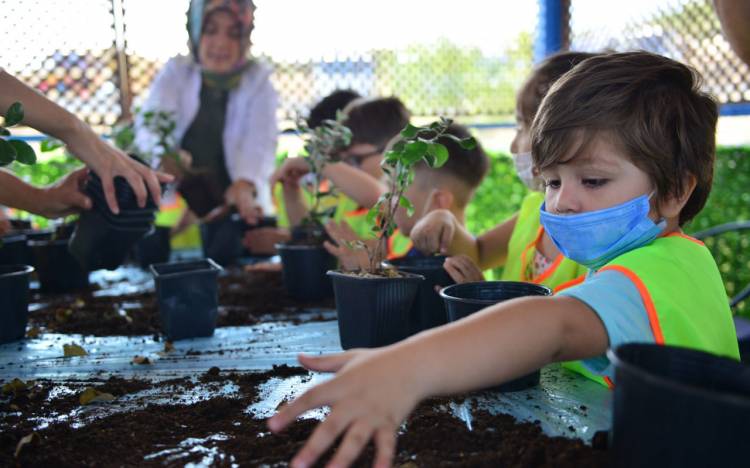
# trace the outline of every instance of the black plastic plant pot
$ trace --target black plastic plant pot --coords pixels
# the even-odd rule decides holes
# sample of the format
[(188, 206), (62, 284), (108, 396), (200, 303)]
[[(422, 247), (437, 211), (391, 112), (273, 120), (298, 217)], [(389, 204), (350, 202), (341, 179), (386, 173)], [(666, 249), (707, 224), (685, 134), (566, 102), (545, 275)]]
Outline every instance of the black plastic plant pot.
[(7, 343), (22, 339), (25, 335), (28, 318), (29, 288), (30, 276), (34, 268), (27, 265), (0, 265), (0, 344)]
[(70, 251), (84, 269), (88, 270), (105, 269), (114, 270), (121, 265), (135, 244), (146, 235), (154, 227), (150, 224), (130, 228), (112, 225), (97, 210), (90, 210), (81, 214), (78, 225), (70, 241)]
[(281, 259), (283, 280), (285, 287), (290, 297), (299, 300), (319, 300), (333, 297), (333, 289), (331, 280), (326, 273), (337, 267), (337, 259), (327, 252), (323, 246), (276, 244)]
[(395, 278), (357, 276), (356, 274), (329, 270), (328, 275), (332, 277), (337, 311), (340, 340), (343, 349), (377, 347), (392, 344), (411, 335), (410, 311), (417, 294), (420, 283), (424, 282), (424, 276), (408, 273), (402, 273), (403, 276)]
[(13, 218), (9, 219), (12, 229), (21, 231), (30, 230), (32, 229), (32, 221), (24, 219)]
[(242, 232), (240, 228), (240, 224), (235, 222), (229, 218), (225, 217), (216, 221), (208, 223), (202, 223), (200, 226), (201, 242), (204, 257), (213, 259), (214, 261), (223, 266), (228, 266), (236, 263), (241, 256), (243, 251), (242, 238)]
[(156, 226), (154, 230), (137, 242), (134, 248), (134, 256), (136, 261), (143, 269), (147, 269), (151, 264), (165, 263), (169, 261), (171, 253), (170, 237), (171, 227), (165, 226)]
[(198, 261), (168, 263), (151, 265), (150, 268), (154, 278), (163, 334), (171, 341), (190, 338), (212, 336), (215, 328), (218, 310), (218, 287), (217, 278), (221, 267), (210, 259)]
[(27, 245), (27, 240), (26, 235), (14, 233), (3, 236), (0, 242), (0, 265), (21, 264), (28, 264)]
[[(451, 322), (456, 321), (490, 306), (507, 300), (529, 296), (552, 296), (552, 291), (547, 287), (531, 283), (502, 281), (488, 281), (457, 284), (444, 288), (440, 293), (447, 307), (448, 318)], [(539, 384), (540, 371), (538, 370), (519, 378), (493, 388), (492, 390), (504, 392), (511, 392), (526, 389)]]
[[(118, 176), (114, 178), (115, 196), (120, 210), (139, 209), (135, 193), (130, 185), (124, 177)], [(103, 191), (103, 186), (101, 180), (97, 174), (91, 171), (88, 177), (86, 188), (88, 194), (105, 201)], [(148, 195), (144, 209), (156, 209), (158, 208), (153, 200), (151, 194)], [(130, 153), (130, 157), (142, 164), (147, 165), (140, 158)], [(106, 206), (106, 202), (103, 204)]]
[(34, 255), (37, 273), (40, 284), (40, 291), (47, 293), (63, 293), (79, 291), (88, 287), (89, 283), (89, 277), (88, 273), (69, 252), (67, 238), (57, 240), (50, 240), (30, 241), (29, 243)]
[(616, 466), (660, 467), (721, 467), (748, 466), (747, 440), (750, 433), (750, 366), (733, 360), (690, 349), (652, 344), (627, 344), (607, 353), (615, 368), (615, 382), (611, 439), (612, 459)]
[(448, 322), (446, 307), (443, 300), (435, 289), (436, 286), (446, 287), (455, 283), (443, 267), (446, 256), (436, 256), (432, 257), (405, 257), (386, 262), (401, 271), (422, 275), (426, 279), (419, 284), (419, 290), (411, 310), (412, 334), (444, 324)]

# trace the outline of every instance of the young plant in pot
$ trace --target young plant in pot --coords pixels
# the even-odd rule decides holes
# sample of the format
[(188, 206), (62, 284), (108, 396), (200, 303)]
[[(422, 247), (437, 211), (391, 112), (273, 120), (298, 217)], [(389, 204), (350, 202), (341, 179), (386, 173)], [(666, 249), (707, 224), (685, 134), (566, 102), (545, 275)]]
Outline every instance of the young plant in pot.
[[(5, 257), (6, 264), (0, 265), (0, 344), (17, 340), (24, 337), (28, 316), (28, 301), (30, 276), (34, 268), (25, 264), (26, 254), (26, 237), (22, 234), (14, 237), (6, 237), (0, 240), (0, 257)], [(36, 155), (33, 149), (25, 142), (18, 140), (7, 139), (11, 134), (9, 128), (21, 123), (24, 117), (23, 105), (15, 101), (5, 112), (3, 123), (0, 127), (0, 166), (5, 166), (15, 161), (28, 165), (36, 163)]]
[(322, 202), (326, 197), (333, 196), (333, 191), (322, 191), (323, 170), (328, 163), (336, 161), (338, 152), (349, 146), (351, 139), (351, 131), (341, 123), (344, 117), (340, 114), (336, 120), (326, 120), (313, 130), (302, 121), (298, 123), (298, 132), (305, 141), (306, 159), (310, 167), (309, 177), (312, 181), (312, 202), (307, 215), (292, 231), (292, 240), (287, 243), (275, 245), (282, 260), (284, 282), (290, 296), (300, 300), (310, 300), (326, 298), (332, 295), (331, 282), (326, 273), (336, 267), (336, 259), (325, 250), (323, 243), (328, 238), (323, 224), (333, 215), (335, 208), (323, 209)]
[(173, 174), (177, 177), (177, 190), (185, 200), (189, 207), (197, 216), (202, 218), (224, 203), (224, 190), (220, 187), (216, 178), (209, 170), (192, 168), (190, 159), (184, 157), (184, 152), (180, 152), (174, 133), (176, 126), (175, 118), (172, 112), (154, 110), (140, 113), (139, 117), (142, 121), (143, 127), (151, 133), (156, 140), (153, 149), (153, 153), (161, 158), (164, 169)]
[(368, 214), (368, 220), (373, 223), (373, 231), (377, 234), (374, 244), (358, 243), (359, 247), (366, 249), (369, 261), (366, 269), (352, 272), (332, 271), (328, 273), (333, 279), (341, 343), (343, 348), (384, 346), (398, 341), (412, 334), (413, 328), (410, 310), (424, 276), (400, 270), (381, 263), (386, 254), (388, 238), (393, 235), (396, 228), (395, 215), (398, 208), (405, 209), (410, 216), (414, 210), (412, 203), (403, 195), (414, 178), (414, 165), (423, 160), (431, 168), (441, 167), (449, 157), (448, 149), (438, 141), (441, 137), (452, 138), (467, 149), (477, 145), (473, 138), (460, 139), (446, 132), (452, 121), (443, 118), (424, 127), (409, 125), (403, 129), (398, 140), (386, 154), (381, 164), (388, 183), (387, 190)]

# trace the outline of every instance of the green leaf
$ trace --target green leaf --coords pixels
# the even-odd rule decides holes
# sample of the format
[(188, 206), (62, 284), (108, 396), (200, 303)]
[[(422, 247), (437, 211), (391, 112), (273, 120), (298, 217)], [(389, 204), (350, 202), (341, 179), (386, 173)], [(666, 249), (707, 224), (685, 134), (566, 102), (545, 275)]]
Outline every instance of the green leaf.
[(428, 164), (432, 167), (437, 168), (442, 166), (446, 163), (449, 158), (449, 153), (447, 149), (443, 144), (437, 143), (431, 143), (428, 148), (428, 154), (434, 157), (434, 161), (431, 165), (428, 159)]
[(415, 209), (411, 201), (407, 198), (403, 196), (401, 196), (399, 200), (399, 205), (407, 210), (407, 215), (411, 217), (414, 213)]
[(16, 152), (14, 147), (6, 140), (0, 139), (0, 165), (5, 165), (9, 164), (15, 160), (16, 156)]
[(407, 138), (415, 138), (419, 132), (419, 128), (412, 125), (412, 124), (408, 123), (404, 129), (400, 133), (402, 137)]
[(5, 126), (9, 127), (15, 125), (19, 123), (23, 120), (24, 116), (23, 105), (19, 102), (15, 102), (7, 109), (5, 116)]
[(477, 145), (476, 139), (472, 137), (468, 137), (459, 141), (460, 146), (464, 149), (469, 150), (470, 150), (474, 149)]
[(407, 164), (407, 165), (411, 165), (423, 158), (428, 149), (428, 144), (422, 141), (413, 141), (408, 143), (407, 142), (403, 155), (403, 162)]
[(48, 152), (53, 151), (63, 146), (63, 144), (60, 140), (54, 139), (46, 139), (41, 142), (40, 147), (41, 152)]
[(16, 154), (16, 160), (22, 164), (31, 165), (36, 163), (36, 155), (32, 147), (27, 143), (23, 141), (19, 140), (11, 140), (7, 142), (14, 147)]
[(380, 206), (381, 205), (377, 204), (371, 208), (368, 212), (366, 216), (366, 222), (369, 224), (375, 224), (375, 222), (379, 214), (379, 210)]

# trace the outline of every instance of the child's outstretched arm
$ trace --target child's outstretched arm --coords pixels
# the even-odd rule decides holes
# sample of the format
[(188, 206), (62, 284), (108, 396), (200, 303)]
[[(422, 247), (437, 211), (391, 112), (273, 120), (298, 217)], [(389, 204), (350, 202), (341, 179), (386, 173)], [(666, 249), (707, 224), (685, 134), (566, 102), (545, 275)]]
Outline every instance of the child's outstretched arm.
[(439, 253), (447, 255), (466, 255), (483, 270), (503, 265), (507, 256), (508, 243), (516, 223), (517, 215), (513, 216), (480, 236), (474, 237), (458, 220), (449, 210), (441, 209), (430, 212), (417, 222), (413, 228), (410, 236), (416, 247), (425, 254)]
[(356, 202), (358, 205), (369, 209), (375, 205), (382, 194), (386, 192), (386, 186), (372, 176), (362, 170), (356, 168), (342, 162), (327, 165), (323, 171), (323, 175), (335, 186), (343, 193)]
[(57, 218), (91, 208), (91, 201), (83, 192), (83, 186), (88, 174), (87, 169), (81, 168), (70, 173), (51, 185), (44, 187), (36, 187), (28, 184), (6, 170), (0, 170), (0, 204), (11, 206), (35, 214), (49, 218)]
[(334, 378), (313, 388), (281, 409), (268, 423), (272, 431), (279, 432), (307, 410), (322, 406), (331, 406), (331, 413), (319, 425), (292, 461), (292, 467), (309, 467), (343, 434), (343, 439), (330, 466), (341, 467), (350, 465), (372, 438), (376, 446), (376, 467), (389, 467), (396, 448), (396, 433), (400, 424), (419, 401), (429, 396), (453, 394), (498, 384), (526, 374), (551, 362), (591, 357), (603, 354), (608, 347), (608, 335), (598, 316), (581, 301), (570, 297), (549, 298), (523, 298), (496, 305), (455, 323), (428, 331), (391, 346), (370, 350), (357, 350), (335, 355), (318, 357), (300, 356), (300, 363), (316, 371), (338, 372)]

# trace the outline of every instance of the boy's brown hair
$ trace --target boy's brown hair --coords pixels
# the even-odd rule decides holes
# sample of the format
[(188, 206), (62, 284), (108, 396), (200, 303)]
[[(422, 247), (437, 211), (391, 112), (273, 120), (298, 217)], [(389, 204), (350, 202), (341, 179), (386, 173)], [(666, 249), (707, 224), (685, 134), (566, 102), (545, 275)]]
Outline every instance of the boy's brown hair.
[(567, 51), (554, 54), (543, 60), (533, 71), (518, 93), (517, 103), (517, 107), (526, 126), (530, 126), (538, 110), (542, 100), (549, 90), (552, 85), (563, 75), (570, 70), (576, 65), (586, 59), (593, 57), (598, 54), (582, 52)]
[[(454, 194), (462, 204), (468, 203), (474, 190), (478, 187), (489, 169), (489, 160), (478, 139), (475, 147), (469, 151), (448, 137), (443, 136), (436, 140), (447, 148), (449, 157), (444, 165), (436, 169), (431, 169), (422, 161), (415, 166), (416, 171), (428, 170), (437, 174), (447, 175), (461, 182), (467, 189), (467, 194)], [(460, 139), (464, 139), (472, 136), (467, 128), (454, 122), (447, 128), (447, 133)]]
[(357, 100), (350, 103), (345, 110), (346, 116), (344, 123), (352, 132), (352, 144), (371, 144), (382, 151), (393, 137), (398, 134), (407, 124), (410, 118), (410, 113), (401, 101), (395, 97)]
[(690, 220), (703, 208), (711, 188), (715, 153), (715, 134), (718, 112), (715, 100), (699, 90), (701, 77), (694, 70), (674, 60), (647, 52), (628, 52), (594, 56), (582, 62), (555, 83), (543, 101), (532, 125), (532, 153), (536, 169), (542, 170), (555, 164), (565, 163), (571, 152), (578, 152), (597, 135), (606, 135), (654, 182), (659, 198), (678, 197), (685, 193), (687, 176), (695, 177), (696, 186), (679, 215), (680, 226)]

